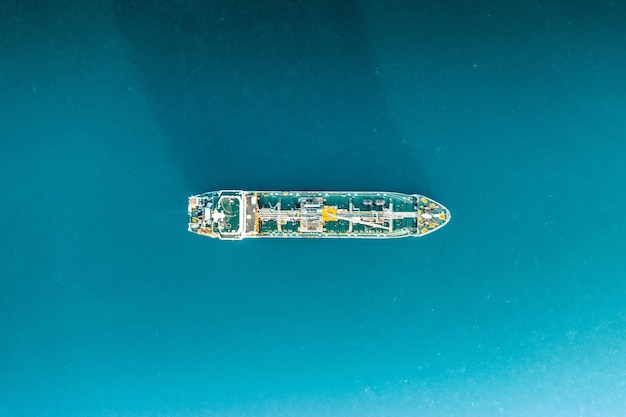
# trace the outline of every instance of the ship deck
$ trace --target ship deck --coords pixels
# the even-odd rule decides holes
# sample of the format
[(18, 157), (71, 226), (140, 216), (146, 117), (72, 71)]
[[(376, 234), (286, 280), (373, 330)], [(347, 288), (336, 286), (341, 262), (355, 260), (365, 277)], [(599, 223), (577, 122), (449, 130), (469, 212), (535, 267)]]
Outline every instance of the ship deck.
[(446, 224), (450, 217), (448, 210), (432, 200), (422, 196), (397, 193), (337, 192), (276, 192), (220, 191), (191, 197), (189, 205), (190, 222), (189, 231), (223, 239), (240, 239), (248, 237), (357, 237), (386, 238), (425, 235)]

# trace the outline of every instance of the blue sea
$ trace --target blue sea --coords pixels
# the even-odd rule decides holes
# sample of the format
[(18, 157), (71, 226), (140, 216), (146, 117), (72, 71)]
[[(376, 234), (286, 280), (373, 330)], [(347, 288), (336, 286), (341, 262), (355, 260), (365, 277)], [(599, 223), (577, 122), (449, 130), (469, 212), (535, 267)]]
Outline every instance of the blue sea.
[[(321, 1), (46, 1), (4, 0), (0, 12), (0, 417), (60, 416), (285, 417), (457, 417), (526, 416), (618, 417), (626, 414), (626, 4), (620, 1), (377, 1), (373, 0)], [(218, 241), (187, 232), (187, 196), (217, 189), (286, 190), (381, 190), (424, 194), (449, 207), (453, 220), (442, 230), (419, 239), (375, 240), (268, 240)]]

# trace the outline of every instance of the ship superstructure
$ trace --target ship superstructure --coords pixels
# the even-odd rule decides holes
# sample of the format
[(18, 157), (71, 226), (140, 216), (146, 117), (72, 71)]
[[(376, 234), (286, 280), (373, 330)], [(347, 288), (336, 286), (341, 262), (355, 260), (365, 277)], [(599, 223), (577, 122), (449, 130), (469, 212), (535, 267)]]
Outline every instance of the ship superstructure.
[(419, 237), (433, 232), (448, 223), (451, 217), (448, 209), (439, 203), (422, 195), (390, 192), (287, 191), (258, 191), (222, 190), (190, 196), (188, 201), (189, 231), (201, 235), (227, 240), (238, 240), (246, 238), (272, 237), (277, 238), (378, 238)]

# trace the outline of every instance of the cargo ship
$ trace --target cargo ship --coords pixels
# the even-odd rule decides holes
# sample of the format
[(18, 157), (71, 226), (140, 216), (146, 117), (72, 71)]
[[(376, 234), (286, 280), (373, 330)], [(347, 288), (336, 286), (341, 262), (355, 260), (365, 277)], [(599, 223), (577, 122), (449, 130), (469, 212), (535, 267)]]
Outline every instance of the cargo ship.
[(421, 237), (441, 228), (449, 222), (451, 217), (449, 210), (441, 204), (422, 195), (391, 192), (288, 191), (259, 191), (221, 190), (194, 195), (188, 198), (189, 231), (196, 234), (224, 240), (240, 240), (246, 238), (368, 238), (379, 239), (409, 237)]

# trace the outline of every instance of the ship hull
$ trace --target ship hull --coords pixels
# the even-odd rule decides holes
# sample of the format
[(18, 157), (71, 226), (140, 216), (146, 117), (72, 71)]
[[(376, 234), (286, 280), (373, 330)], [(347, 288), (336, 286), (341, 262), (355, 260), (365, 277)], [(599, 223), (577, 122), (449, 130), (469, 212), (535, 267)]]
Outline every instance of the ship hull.
[(201, 235), (226, 240), (240, 240), (246, 238), (357, 238), (377, 239), (425, 236), (447, 224), (451, 218), (449, 210), (438, 202), (421, 195), (390, 192), (287, 191), (259, 191), (221, 190), (191, 196), (188, 201), (189, 231)]

